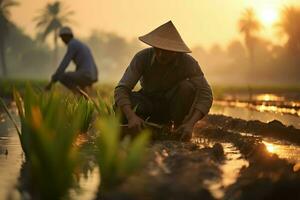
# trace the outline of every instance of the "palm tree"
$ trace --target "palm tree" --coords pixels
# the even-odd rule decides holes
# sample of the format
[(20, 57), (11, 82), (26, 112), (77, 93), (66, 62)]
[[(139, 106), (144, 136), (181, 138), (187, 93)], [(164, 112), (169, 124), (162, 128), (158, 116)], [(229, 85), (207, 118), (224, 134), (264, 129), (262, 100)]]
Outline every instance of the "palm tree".
[(288, 7), (284, 7), (281, 14), (281, 20), (277, 25), (280, 29), (281, 36), (282, 35), (286, 35), (288, 39), (287, 44), (287, 46), (292, 54), (298, 57), (300, 52), (300, 8), (292, 7), (294, 6), (290, 6)]
[(9, 20), (10, 14), (11, 14), (9, 9), (14, 6), (18, 5), (18, 2), (14, 0), (0, 0), (0, 60), (1, 60), (0, 64), (2, 68), (3, 76), (6, 76), (7, 74), (7, 69), (5, 57), (5, 40), (8, 35), (9, 31), (9, 26), (11, 22)]
[[(245, 44), (248, 51), (250, 62), (251, 67), (248, 76), (252, 78), (252, 68), (254, 65), (254, 50), (256, 39), (256, 38), (255, 34), (260, 30), (262, 26), (258, 20), (257, 20), (253, 9), (251, 8), (246, 8), (240, 19), (238, 24), (240, 33), (244, 35)], [(253, 101), (252, 100), (252, 89), (250, 86), (250, 80), (248, 80), (248, 84), (249, 102)]]
[(253, 65), (254, 63), (254, 49), (256, 38), (255, 34), (259, 31), (262, 27), (261, 23), (257, 20), (254, 12), (252, 8), (246, 8), (240, 19), (238, 24), (240, 33), (244, 35), (245, 44), (249, 54), (251, 64)]
[(41, 10), (40, 14), (36, 17), (34, 19), (35, 23), (36, 21), (36, 26), (40, 31), (40, 36), (43, 42), (51, 32), (52, 34), (53, 32), (54, 44), (54, 65), (58, 64), (57, 63), (58, 47), (58, 32), (61, 27), (65, 24), (70, 23), (70, 17), (74, 12), (64, 8), (63, 4), (59, 1), (56, 1), (52, 3), (48, 3), (45, 8)]

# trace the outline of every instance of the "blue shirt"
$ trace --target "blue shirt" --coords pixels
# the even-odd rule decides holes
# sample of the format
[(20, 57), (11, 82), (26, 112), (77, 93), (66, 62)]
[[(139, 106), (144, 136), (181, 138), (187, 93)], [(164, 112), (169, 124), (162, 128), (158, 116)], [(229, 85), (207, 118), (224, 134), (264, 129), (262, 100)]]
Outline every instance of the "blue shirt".
[(78, 40), (73, 38), (69, 42), (67, 46), (67, 51), (57, 70), (53, 76), (54, 82), (58, 79), (61, 74), (63, 74), (66, 69), (72, 60), (75, 63), (76, 67), (76, 72), (78, 72), (82, 73), (85, 77), (90, 78), (91, 81), (97, 81), (98, 77), (98, 74), (97, 67), (94, 60), (91, 52), (89, 48), (84, 44)]

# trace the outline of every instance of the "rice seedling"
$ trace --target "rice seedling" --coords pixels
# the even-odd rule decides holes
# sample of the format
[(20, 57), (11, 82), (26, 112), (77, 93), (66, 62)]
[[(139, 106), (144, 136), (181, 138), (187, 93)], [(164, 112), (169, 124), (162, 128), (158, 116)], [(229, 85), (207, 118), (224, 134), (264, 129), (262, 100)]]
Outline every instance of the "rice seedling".
[(75, 113), (78, 108), (81, 107), (82, 107), (83, 112), (81, 113), (82, 117), (82, 122), (80, 125), (80, 133), (87, 133), (88, 130), (91, 124), (93, 119), (93, 115), (95, 110), (95, 105), (91, 100), (83, 98), (83, 97), (76, 98), (75, 99), (73, 95), (71, 96), (70, 96), (65, 100), (66, 112), (69, 117), (69, 119), (72, 119), (72, 117)]
[(118, 118), (114, 116), (106, 116), (101, 118), (96, 124), (100, 132), (100, 134), (97, 140), (97, 145), (99, 149), (97, 156), (100, 172), (101, 179), (100, 182), (100, 191), (105, 191), (110, 190), (121, 184), (130, 175), (134, 172), (140, 167), (145, 155), (148, 142), (149, 142), (150, 136), (149, 131), (144, 131), (131, 140), (128, 136), (122, 139), (121, 140), (120, 125)]
[(23, 150), (25, 154), (26, 160), (28, 162), (33, 181), (35, 196), (41, 199), (61, 199), (66, 196), (67, 192), (74, 182), (74, 177), (73, 172), (78, 163), (79, 159), (77, 149), (73, 144), (78, 134), (85, 124), (85, 116), (81, 114), (85, 112), (86, 104), (82, 102), (74, 106), (71, 115), (65, 104), (70, 102), (66, 102), (64, 97), (55, 93), (46, 94), (38, 93), (27, 87), (24, 99), (22, 99), (19, 93), (15, 91), (14, 95), (20, 118), (21, 126), (21, 131), (17, 128)]
[[(66, 197), (70, 188), (75, 185), (76, 180), (75, 170), (79, 165), (81, 159), (78, 147), (74, 144), (79, 133), (88, 131), (93, 118), (93, 114), (95, 110), (98, 112), (98, 119), (95, 125), (96, 132), (98, 129), (100, 133), (96, 140), (97, 151), (95, 152), (101, 175), (101, 183), (99, 187), (102, 191), (111, 190), (126, 180), (126, 178), (140, 167), (146, 152), (146, 148), (149, 141), (150, 135), (148, 131), (144, 131), (133, 139), (126, 137), (121, 137), (119, 119), (115, 114), (111, 103), (100, 98), (96, 100), (63, 95), (56, 92), (44, 93), (34, 91), (31, 87), (27, 87), (23, 97), (16, 91), (13, 92), (19, 114), (21, 129), (16, 123), (14, 123), (18, 133), (28, 166), (33, 184), (33, 197), (41, 199), (61, 199)], [(13, 119), (4, 103), (4, 107), (12, 120)]]
[(110, 116), (115, 116), (115, 112), (113, 106), (113, 99), (105, 100), (103, 98), (102, 99), (98, 93), (98, 102), (96, 102), (97, 106), (97, 110), (99, 115), (101, 116), (112, 115)]

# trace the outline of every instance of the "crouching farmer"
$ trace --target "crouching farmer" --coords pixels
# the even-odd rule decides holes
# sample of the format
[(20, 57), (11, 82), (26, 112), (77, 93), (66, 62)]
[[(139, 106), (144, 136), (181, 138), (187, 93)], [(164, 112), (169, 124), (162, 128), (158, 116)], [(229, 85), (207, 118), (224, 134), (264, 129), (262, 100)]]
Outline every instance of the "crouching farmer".
[[(139, 38), (141, 41), (153, 47), (142, 50), (135, 55), (115, 89), (114, 93), (115, 99), (115, 103), (127, 120), (129, 128), (140, 130), (142, 128), (145, 118), (154, 123), (167, 124), (173, 122), (176, 128), (177, 133), (181, 134), (183, 139), (188, 140), (192, 137), (193, 128), (197, 121), (203, 118), (209, 112), (213, 99), (211, 89), (203, 74), (199, 65), (195, 59), (186, 53), (191, 52), (182, 39), (180, 35), (171, 21), (169, 21), (148, 34)], [(142, 88), (137, 92), (132, 91), (139, 80)], [(135, 113), (132, 109), (137, 106)]]
[[(46, 89), (49, 90), (55, 82), (59, 82), (69, 89), (75, 93), (80, 89), (84, 90), (84, 91), (94, 83), (97, 82), (98, 76), (97, 66), (96, 65), (91, 52), (89, 48), (84, 44), (78, 40), (74, 38), (72, 30), (68, 27), (63, 27), (60, 31), (59, 35), (62, 40), (67, 46), (67, 51), (57, 70), (52, 76), (51, 82), (46, 86)], [(64, 72), (72, 60), (75, 64), (77, 69), (73, 72)]]

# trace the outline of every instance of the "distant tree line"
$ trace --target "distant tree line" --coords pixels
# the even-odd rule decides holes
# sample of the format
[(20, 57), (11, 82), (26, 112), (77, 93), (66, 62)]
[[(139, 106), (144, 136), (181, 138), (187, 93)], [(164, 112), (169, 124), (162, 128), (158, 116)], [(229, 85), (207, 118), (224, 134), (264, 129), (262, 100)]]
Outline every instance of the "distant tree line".
[[(263, 27), (257, 19), (254, 10), (249, 8), (245, 10), (237, 21), (237, 29), (243, 37), (242, 41), (235, 39), (225, 47), (215, 44), (210, 48), (206, 49), (200, 46), (193, 47), (193, 55), (199, 62), (210, 82), (217, 84), (233, 84), (237, 83), (246, 85), (249, 81), (256, 84), (299, 84), (300, 64), (300, 8), (290, 6), (283, 8), (280, 20), (273, 29), (286, 39), (285, 45), (278, 45), (274, 44), (267, 39), (261, 38), (259, 33), (263, 30)], [(35, 38), (30, 37), (26, 34), (10, 20), (10, 8), (18, 5), (18, 1), (12, 0), (0, 0), (0, 74), (4, 77), (41, 78), (43, 79), (48, 78), (57, 66), (57, 62), (63, 55), (66, 48), (62, 45), (58, 45), (58, 29), (64, 25), (72, 25), (72, 19), (73, 11), (68, 8), (59, 1), (47, 4), (44, 9), (41, 9), (33, 20), (37, 28), (37, 34)], [(95, 30), (87, 38), (79, 38), (89, 45), (92, 50), (100, 72), (100, 80), (114, 81), (119, 79), (121, 75), (129, 63), (133, 55), (142, 48), (141, 44), (136, 39), (131, 41), (126, 40), (125, 38), (114, 33), (109, 33)], [(45, 40), (52, 34), (53, 45), (49, 45)]]

